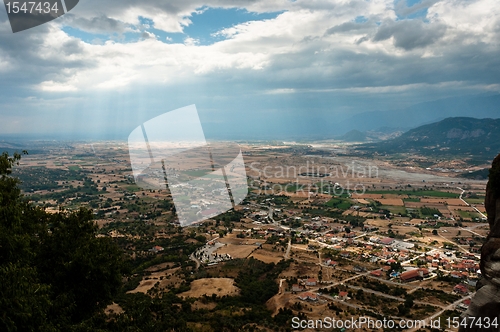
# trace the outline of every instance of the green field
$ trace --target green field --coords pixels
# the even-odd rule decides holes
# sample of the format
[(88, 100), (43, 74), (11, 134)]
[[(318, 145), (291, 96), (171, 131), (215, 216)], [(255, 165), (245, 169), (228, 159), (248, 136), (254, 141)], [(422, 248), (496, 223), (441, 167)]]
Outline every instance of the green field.
[(391, 206), (383, 205), (377, 208), (381, 209), (388, 210), (392, 213), (395, 214), (406, 214), (406, 208), (403, 206)]
[(71, 171), (80, 171), (80, 167), (76, 165), (71, 165), (73, 166), (68, 166), (68, 169)]
[(276, 185), (277, 187), (277, 189), (284, 189), (288, 192), (294, 192), (298, 191), (303, 190), (304, 186), (303, 185), (291, 184), (288, 184), (284, 185)]
[(191, 170), (187, 171), (183, 171), (182, 174), (192, 177), (196, 177), (196, 178), (204, 176), (208, 174), (209, 172), (205, 170)]
[(403, 195), (423, 197), (425, 196), (432, 197), (455, 198), (459, 198), (460, 195), (456, 193), (431, 190), (414, 190), (416, 191), (408, 190), (389, 190), (387, 191), (368, 191), (365, 193), (370, 194), (386, 194)]
[(460, 216), (461, 217), (465, 219), (470, 219), (474, 220), (476, 218), (481, 218), (481, 216), (476, 212), (461, 211), (457, 211)]
[(465, 201), (470, 204), (480, 204), (484, 203), (485, 198), (484, 197), (481, 197), (477, 198), (464, 198)]
[(414, 198), (408, 198), (402, 200), (405, 202), (420, 202), (420, 198), (416, 197)]
[(331, 200), (324, 204), (330, 207), (334, 207), (342, 210), (346, 210), (350, 208), (352, 205), (351, 201), (347, 199), (341, 198), (332, 198)]
[(141, 190), (141, 188), (140, 188), (136, 185), (131, 185), (127, 186), (124, 188), (130, 192), (136, 192)]

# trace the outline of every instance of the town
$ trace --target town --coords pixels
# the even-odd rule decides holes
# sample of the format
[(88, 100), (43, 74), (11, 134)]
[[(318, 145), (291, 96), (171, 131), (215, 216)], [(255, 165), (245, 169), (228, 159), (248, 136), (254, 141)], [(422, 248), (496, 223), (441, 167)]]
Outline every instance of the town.
[[(479, 277), (479, 250), (488, 232), (484, 207), (485, 181), (456, 178), (439, 170), (419, 169), (417, 173), (413, 166), (397, 167), (384, 161), (355, 157), (311, 154), (314, 150), (309, 145), (274, 146), (258, 144), (244, 146), (249, 192), (243, 202), (228, 211), (212, 211), (216, 216), (186, 227), (179, 227), (169, 190), (144, 189), (136, 185), (130, 173), (125, 146), (109, 142), (91, 144), (77, 143), (59, 153), (51, 147), (52, 158), (48, 160), (41, 153), (27, 156), (15, 172), (23, 181), (23, 189), (27, 197), (47, 210), (74, 209), (85, 206), (93, 209), (100, 236), (114, 238), (138, 267), (128, 279), (128, 293), (160, 294), (174, 288), (179, 288), (178, 297), (197, 299), (192, 308), (216, 308), (209, 303), (223, 296), (236, 296), (244, 291), (234, 281), (243, 265), (256, 261), (281, 267), (273, 281), (277, 291), (265, 299), (265, 307), (275, 315), (287, 309), (295, 315), (307, 315), (308, 319), (319, 319), (326, 315), (333, 317), (362, 317), (429, 320), (456, 317), (467, 308)], [(200, 204), (194, 205), (200, 213), (211, 209), (204, 194), (199, 195)], [(119, 304), (112, 304), (108, 312), (124, 312)], [(287, 172), (277, 173), (282, 165), (288, 165)], [(316, 167), (304, 172), (303, 165)]]

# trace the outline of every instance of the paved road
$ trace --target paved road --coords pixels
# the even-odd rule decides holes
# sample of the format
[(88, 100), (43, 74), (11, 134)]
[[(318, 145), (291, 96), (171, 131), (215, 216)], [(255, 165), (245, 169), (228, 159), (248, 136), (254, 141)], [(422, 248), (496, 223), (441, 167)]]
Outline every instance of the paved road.
[(288, 245), (284, 258), (285, 260), (289, 259), (289, 256), (291, 248), (291, 239), (289, 239)]
[(486, 219), (487, 217), (474, 206), (471, 205), (462, 198), (462, 197), (465, 192), (465, 190), (459, 187), (456, 188), (462, 191), (459, 198), (468, 206), (473, 208), (477, 213), (481, 215), (481, 217)]
[[(428, 317), (424, 319), (426, 327), (430, 325), (430, 321), (434, 319), (439, 316), (447, 310), (451, 310), (455, 308), (455, 307), (466, 299), (472, 298), (473, 294), (469, 294), (471, 295), (466, 296), (443, 308), (439, 311)], [(418, 328), (412, 328), (414, 329), (409, 329), (408, 332), (418, 331)]]

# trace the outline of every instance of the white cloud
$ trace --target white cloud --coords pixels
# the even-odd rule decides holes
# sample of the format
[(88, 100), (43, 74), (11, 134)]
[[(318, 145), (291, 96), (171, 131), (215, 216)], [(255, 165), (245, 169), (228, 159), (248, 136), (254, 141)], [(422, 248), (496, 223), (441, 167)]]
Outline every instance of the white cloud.
[[(87, 92), (102, 89), (112, 90), (147, 84), (179, 85), (205, 78), (212, 80), (230, 80), (243, 91), (251, 87), (264, 93), (297, 93), (306, 91), (382, 93), (393, 93), (398, 85), (402, 89), (429, 84), (438, 89), (450, 89), (446, 82), (462, 82), (462, 89), (478, 90), (478, 85), (495, 89), (495, 78), (500, 76), (497, 57), (500, 28), (500, 6), (493, 0), (464, 1), (460, 0), (422, 1), (419, 7), (404, 8), (392, 0), (356, 0), (350, 1), (302, 0), (248, 1), (213, 0), (209, 2), (195, 1), (152, 1), (144, 2), (128, 0), (119, 2), (89, 0), (80, 3), (69, 16), (30, 33), (7, 35), (5, 20), (1, 25), (0, 63), (9, 64), (12, 69), (2, 69), (13, 83), (22, 86), (28, 85), (44, 92)], [(108, 41), (99, 45), (86, 43), (61, 31), (61, 24), (68, 24), (89, 32), (117, 32), (138, 31), (139, 16), (152, 19), (156, 29), (178, 33), (191, 23), (190, 16), (204, 6), (227, 8), (241, 7), (256, 12), (285, 11), (273, 19), (248, 22), (218, 31), (217, 35), (225, 38), (211, 45), (203, 45), (193, 37), (187, 37), (182, 44), (175, 44), (170, 37), (161, 38), (148, 30), (143, 31), (141, 40), (133, 42)], [(425, 20), (397, 20), (396, 12), (407, 14), (428, 6), (428, 14)]]

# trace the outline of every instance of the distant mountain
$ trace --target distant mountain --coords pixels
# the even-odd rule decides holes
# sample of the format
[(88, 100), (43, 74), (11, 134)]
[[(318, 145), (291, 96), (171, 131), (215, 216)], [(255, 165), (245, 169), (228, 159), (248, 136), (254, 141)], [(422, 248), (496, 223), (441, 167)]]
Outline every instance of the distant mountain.
[(426, 154), (454, 155), (469, 156), (477, 159), (491, 161), (500, 151), (500, 119), (480, 119), (464, 117), (453, 117), (434, 123), (418, 127), (407, 132), (396, 138), (381, 142), (372, 144), (366, 144), (365, 147), (374, 151), (382, 153), (415, 152)]
[(0, 140), (0, 154), (4, 152), (6, 152), (10, 155), (12, 155), (17, 152), (18, 153), (22, 153), (23, 150), (27, 150), (30, 155), (37, 154), (41, 153), (42, 151), (40, 148), (40, 146), (36, 146), (32, 143), (28, 142), (14, 143), (12, 141), (8, 141), (1, 139)]
[(498, 118), (500, 111), (500, 95), (482, 95), (473, 97), (469, 96), (449, 98), (426, 102), (417, 104), (407, 108), (389, 111), (373, 111), (356, 114), (351, 117), (336, 124), (336, 130), (340, 133), (345, 133), (354, 129), (361, 131), (376, 131), (381, 132), (389, 129), (406, 131), (423, 125), (432, 123), (451, 117)]
[(486, 169), (482, 169), (475, 171), (467, 172), (460, 175), (460, 177), (477, 180), (484, 180), (488, 179), (489, 172), (489, 168), (484, 168)]
[(367, 137), (366, 134), (361, 132), (357, 130), (352, 130), (340, 137), (340, 139), (346, 142), (363, 142), (365, 141)]

